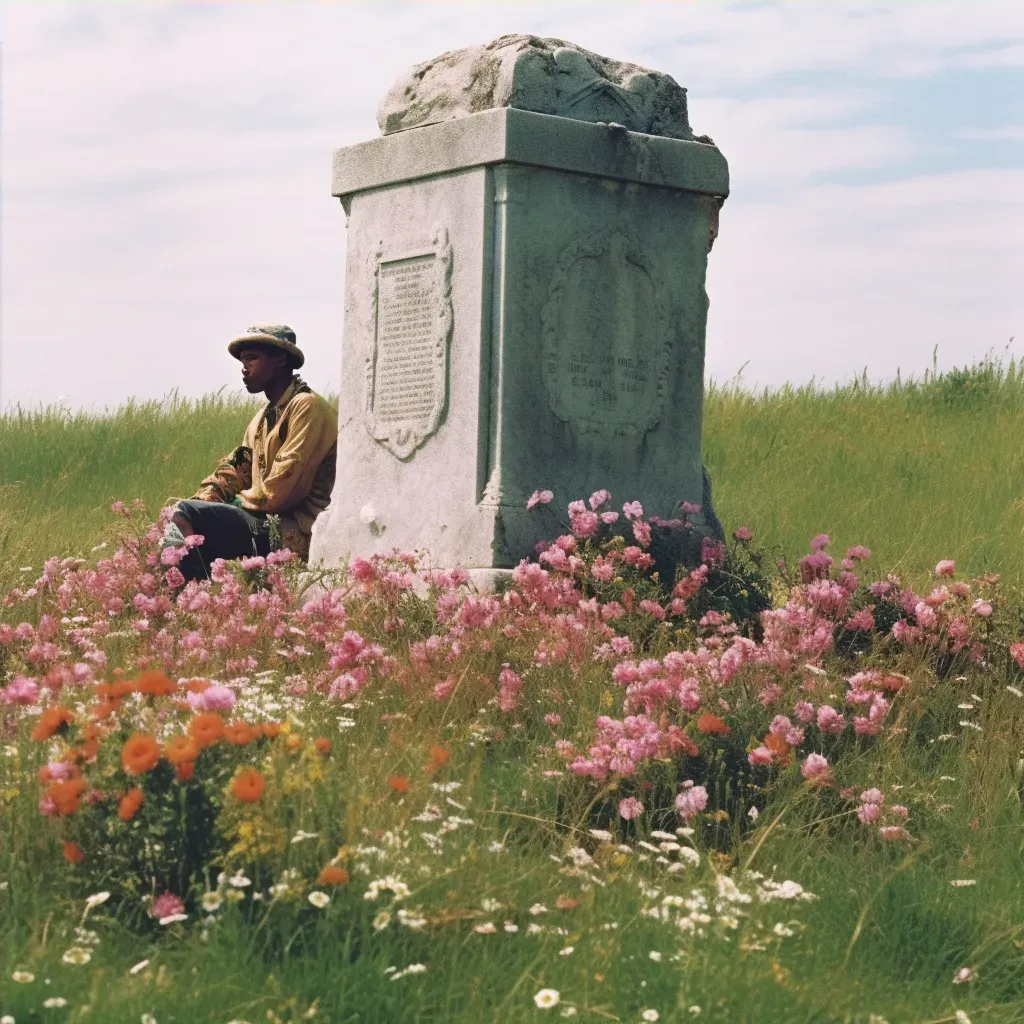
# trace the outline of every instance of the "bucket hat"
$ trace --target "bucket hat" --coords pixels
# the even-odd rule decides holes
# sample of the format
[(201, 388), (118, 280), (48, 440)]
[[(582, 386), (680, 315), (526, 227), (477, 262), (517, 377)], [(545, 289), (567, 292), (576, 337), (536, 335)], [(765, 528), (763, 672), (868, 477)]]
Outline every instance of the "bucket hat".
[(298, 369), (304, 364), (304, 355), (296, 344), (296, 335), (293, 329), (287, 325), (270, 323), (258, 323), (249, 327), (245, 333), (231, 340), (228, 345), (228, 352), (238, 360), (244, 348), (254, 345), (263, 345), (273, 347), (285, 352), (290, 356), (293, 368)]

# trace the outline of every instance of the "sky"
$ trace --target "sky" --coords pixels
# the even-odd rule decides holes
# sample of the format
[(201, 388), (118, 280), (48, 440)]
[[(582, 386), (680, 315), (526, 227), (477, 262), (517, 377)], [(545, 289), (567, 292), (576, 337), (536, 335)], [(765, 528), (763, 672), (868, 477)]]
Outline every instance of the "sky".
[(238, 368), (225, 343), (258, 319), (290, 323), (308, 357), (304, 375), (317, 390), (336, 390), (341, 370), (345, 235), (344, 211), (330, 193), (331, 151), (378, 135), (376, 105), (405, 68), (442, 52), (518, 31), (566, 39), (600, 53), (667, 72), (687, 88), (692, 128), (713, 138), (729, 161), (732, 185), (708, 271), (707, 378), (748, 385), (845, 381), (865, 369), (872, 380), (924, 372), (936, 355), (940, 369), (968, 364), (992, 352), (1024, 353), (1024, 4), (1013, 0), (872, 3), (804, 2), (409, 3), (256, 2), (212, 3), (65, 3), (6, 0), (0, 4), (2, 55), (2, 333), (0, 407), (60, 402), (75, 408), (102, 408), (135, 398), (240, 390)]

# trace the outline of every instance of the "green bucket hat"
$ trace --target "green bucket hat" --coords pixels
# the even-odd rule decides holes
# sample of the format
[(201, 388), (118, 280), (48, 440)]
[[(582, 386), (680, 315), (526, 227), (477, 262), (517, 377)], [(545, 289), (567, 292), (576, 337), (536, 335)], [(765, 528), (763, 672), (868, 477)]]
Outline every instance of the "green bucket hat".
[(235, 359), (240, 359), (242, 351), (247, 347), (255, 345), (263, 345), (273, 347), (285, 352), (290, 356), (293, 368), (298, 369), (304, 364), (304, 355), (296, 344), (296, 335), (293, 329), (286, 325), (269, 323), (258, 323), (249, 327), (246, 333), (231, 340), (228, 345), (228, 351)]

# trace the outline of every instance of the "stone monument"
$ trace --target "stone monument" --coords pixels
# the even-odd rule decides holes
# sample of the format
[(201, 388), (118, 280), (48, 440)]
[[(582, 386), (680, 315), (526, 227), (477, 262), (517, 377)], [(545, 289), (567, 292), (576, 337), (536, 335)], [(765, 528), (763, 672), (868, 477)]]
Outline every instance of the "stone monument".
[[(425, 550), (432, 565), (494, 572), (531, 555), (538, 540), (561, 532), (550, 514), (599, 488), (609, 488), (617, 502), (639, 499), (647, 514), (674, 519), (683, 500), (704, 507), (689, 537), (720, 534), (701, 457), (707, 259), (728, 187), (727, 162), (709, 138), (692, 134), (684, 90), (668, 75), (605, 58), (558, 39), (508, 34), (485, 46), (451, 52), (410, 69), (390, 90), (377, 112), (382, 137), (335, 152), (332, 193), (341, 200), (348, 226), (337, 476), (329, 509), (315, 522), (310, 562), (337, 565), (354, 556), (401, 550)], [(525, 509), (534, 489), (551, 489), (556, 499), (548, 512)]]

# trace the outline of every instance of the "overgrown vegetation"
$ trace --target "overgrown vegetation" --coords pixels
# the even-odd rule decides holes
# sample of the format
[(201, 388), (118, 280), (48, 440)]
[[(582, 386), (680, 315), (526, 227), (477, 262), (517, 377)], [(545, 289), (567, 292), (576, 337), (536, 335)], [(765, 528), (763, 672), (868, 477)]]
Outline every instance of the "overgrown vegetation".
[[(1019, 884), (1024, 770), (1024, 608), (1014, 588), (1022, 575), (1008, 481), (977, 472), (990, 448), (1017, 459), (1011, 440), (1018, 371), (989, 362), (966, 373), (874, 389), (861, 382), (828, 394), (802, 388), (754, 397), (714, 388), (708, 400), (708, 459), (731, 540), (666, 589), (650, 577), (659, 526), (625, 496), (587, 495), (568, 510), (569, 528), (499, 597), (471, 594), (458, 573), (418, 573), (412, 557), (358, 563), (313, 602), (286, 558), (217, 568), (214, 583), (184, 587), (139, 508), (109, 514), (112, 498), (180, 495), (238, 435), (251, 410), (225, 401), (130, 408), (107, 420), (44, 415), (3, 420), (0, 471), (8, 488), (6, 592), (0, 608), (0, 1012), (21, 1021), (527, 1021), (552, 1019), (845, 1024), (1007, 1024), (1024, 1019), (1024, 895)], [(40, 534), (24, 527), (34, 486)], [(891, 464), (915, 469), (917, 488), (905, 486)], [(166, 441), (182, 463), (155, 457)], [(129, 449), (104, 461), (103, 442)], [(893, 421), (911, 424), (881, 445)], [(943, 444), (962, 457), (938, 463)]]

